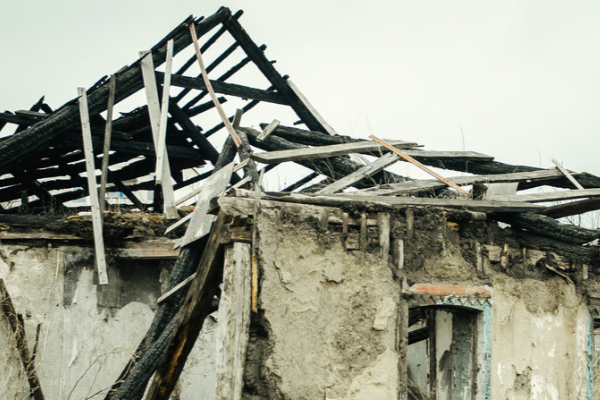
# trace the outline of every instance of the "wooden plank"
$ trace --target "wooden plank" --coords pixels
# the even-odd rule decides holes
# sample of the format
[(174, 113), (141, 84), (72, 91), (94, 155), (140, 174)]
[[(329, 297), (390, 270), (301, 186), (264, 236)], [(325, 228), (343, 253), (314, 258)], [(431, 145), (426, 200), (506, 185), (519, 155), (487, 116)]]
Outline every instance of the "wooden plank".
[[(373, 153), (386, 152), (385, 146), (372, 141), (359, 142), (315, 147), (304, 147), (300, 149), (274, 151), (263, 153), (257, 153), (252, 155), (253, 159), (265, 164), (279, 163), (287, 161), (307, 160), (331, 157), (355, 153)], [(398, 140), (389, 142), (395, 147), (400, 148), (412, 148), (417, 144)]]
[(360, 228), (359, 245), (359, 249), (362, 251), (366, 251), (366, 250), (368, 246), (368, 238), (367, 221), (367, 217), (365, 212), (361, 212), (360, 223)]
[[(509, 201), (487, 200), (454, 199), (432, 198), (393, 197), (385, 196), (356, 196), (345, 194), (331, 195), (325, 196), (300, 193), (269, 193), (262, 195), (262, 199), (267, 200), (328, 206), (337, 207), (350, 204), (360, 206), (379, 205), (383, 207), (390, 207), (390, 210), (400, 207), (411, 206), (428, 206), (467, 209), (472, 211), (491, 212), (536, 212), (541, 210), (545, 207), (525, 202)], [(250, 197), (247, 190), (237, 189), (235, 191), (238, 196)]]
[(414, 212), (413, 208), (407, 208), (405, 212), (406, 226), (406, 239), (408, 240), (412, 240), (414, 235)]
[(356, 171), (344, 177), (317, 191), (317, 194), (331, 194), (339, 192), (352, 185), (370, 176), (379, 172), (398, 161), (400, 158), (397, 154), (390, 152), (377, 159), (372, 163), (363, 167)]
[(207, 179), (204, 186), (207, 189), (200, 192), (199, 196), (186, 233), (182, 240), (180, 246), (183, 247), (203, 237), (209, 233), (215, 217), (207, 213), (211, 202), (213, 198), (221, 196), (225, 192), (230, 180), (235, 162), (232, 162), (214, 173)]
[(239, 148), (242, 145), (241, 140), (225, 114), (218, 100), (210, 82), (205, 68), (197, 38), (196, 34), (196, 30), (192, 22), (190, 25), (190, 32), (198, 61), (200, 68), (202, 72), (202, 77), (206, 86), (206, 90), (208, 91), (213, 102), (224, 124), (233, 140), (235, 145)]
[(192, 218), (193, 213), (190, 213), (179, 220), (170, 226), (165, 230), (165, 235), (171, 232), (179, 227), (183, 225), (187, 222)]
[(100, 197), (100, 212), (103, 213), (105, 208), (106, 200), (106, 187), (108, 178), (109, 156), (111, 141), (113, 118), (113, 113), (116, 85), (116, 75), (111, 75), (109, 82), (109, 87), (107, 111), (107, 118), (105, 127), (105, 131), (103, 151), (103, 155), (101, 175)]
[[(447, 179), (460, 186), (471, 185), (477, 182), (488, 183), (517, 182), (542, 182), (562, 177), (562, 174), (556, 169), (544, 170), (503, 174), (452, 177)], [(414, 181), (386, 184), (390, 188), (382, 189), (377, 189), (369, 188), (353, 192), (354, 195), (375, 195), (380, 196), (402, 194), (414, 194), (446, 188), (446, 185), (436, 180), (420, 180)]]
[(274, 119), (262, 132), (256, 139), (257, 141), (261, 142), (267, 139), (275, 130), (280, 125), (280, 121), (276, 119)]
[(398, 400), (408, 400), (408, 337), (409, 333), (408, 324), (409, 313), (408, 302), (401, 295), (400, 297), (399, 301), (397, 318), (396, 335), (397, 351), (399, 355), (398, 360)]
[(181, 251), (173, 249), (174, 241), (170, 240), (157, 241), (155, 240), (149, 240), (136, 243), (132, 243), (125, 246), (121, 246), (114, 248), (109, 246), (111, 254), (118, 258), (126, 258), (152, 260), (154, 259), (158, 260), (161, 259), (170, 260), (177, 259)]
[(163, 302), (175, 293), (186, 286), (194, 280), (196, 276), (196, 273), (193, 273), (193, 274), (175, 286), (173, 288), (162, 295), (157, 299), (157, 305), (161, 304)]
[(486, 193), (484, 197), (486, 199), (492, 199), (504, 196), (516, 195), (519, 183), (517, 182), (509, 182), (507, 183), (492, 183), (487, 185), (487, 189)]
[(94, 239), (96, 260), (96, 264), (98, 271), (99, 285), (108, 285), (108, 279), (102, 228), (102, 218), (100, 209), (95, 171), (94, 157), (86, 92), (84, 88), (78, 88), (80, 117), (81, 118), (82, 134), (84, 147), (83, 149), (85, 157), (89, 196), (91, 201), (91, 209)]
[(530, 202), (534, 203), (541, 202), (559, 201), (586, 198), (593, 198), (600, 197), (600, 189), (582, 189), (578, 190), (569, 190), (552, 192), (528, 194), (524, 194), (512, 196), (505, 196), (496, 198), (495, 200), (513, 202)]
[(286, 82), (288, 85), (296, 95), (300, 101), (312, 116), (316, 120), (323, 126), (325, 132), (332, 136), (338, 135), (334, 128), (333, 129), (308, 100), (294, 83), (288, 78)]
[(44, 400), (44, 396), (41, 385), (35, 367), (33, 358), (29, 350), (21, 314), (17, 314), (16, 310), (3, 280), (0, 277), (0, 310), (4, 315), (8, 322), (14, 338), (15, 345), (23, 366), (25, 374), (29, 384), (31, 397), (35, 400)]
[(41, 230), (37, 231), (26, 232), (22, 232), (0, 231), (0, 239), (5, 240), (27, 240), (31, 239), (36, 240), (40, 239), (49, 240), (84, 240), (80, 237), (75, 235), (67, 234), (63, 234), (47, 231)]
[(390, 144), (384, 142), (373, 135), (370, 135), (370, 138), (376, 141), (397, 154), (407, 161), (418, 167), (429, 174), (433, 176), (437, 179), (461, 193), (468, 195), (469, 193), (462, 189), (457, 185), (431, 170), (413, 158), (402, 152), (397, 149)]
[(552, 158), (552, 161), (561, 172), (572, 182), (577, 189), (584, 189), (584, 187), (573, 177), (571, 173), (564, 168), (561, 163), (560, 163), (554, 158)]
[(250, 317), (250, 304), (251, 280), (250, 272), (251, 264), (251, 244), (235, 242), (232, 247), (226, 248), (223, 275), (223, 287), (219, 305), (218, 318), (218, 324), (216, 334), (216, 400), (242, 400), (244, 366), (246, 361), (247, 346), (249, 337)]
[[(148, 104), (148, 111), (150, 118), (150, 122), (155, 150), (157, 153), (159, 149), (160, 114), (161, 115), (158, 92), (156, 84), (155, 73), (152, 56), (150, 52), (140, 52), (141, 66)], [(161, 188), (163, 196), (164, 206), (164, 212), (169, 219), (174, 219), (179, 218), (174, 203), (174, 194), (171, 179), (171, 172), (167, 154), (163, 152), (163, 174)]]
[(174, 43), (172, 39), (167, 42), (167, 51), (166, 56), (165, 69), (162, 92), (162, 100), (160, 108), (160, 117), (158, 131), (159, 129), (156, 163), (156, 183), (161, 185), (163, 181), (164, 165), (164, 159), (166, 152), (166, 136), (170, 94), (172, 61)]

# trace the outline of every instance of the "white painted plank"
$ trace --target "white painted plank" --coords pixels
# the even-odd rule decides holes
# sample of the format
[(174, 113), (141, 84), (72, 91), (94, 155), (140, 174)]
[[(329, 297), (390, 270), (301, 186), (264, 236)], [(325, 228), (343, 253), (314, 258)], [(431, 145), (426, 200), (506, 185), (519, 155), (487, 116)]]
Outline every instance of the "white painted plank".
[(225, 192), (230, 180), (235, 162), (234, 161), (216, 172), (208, 178), (206, 180), (202, 190), (199, 195), (186, 233), (179, 245), (183, 247), (203, 237), (210, 232), (211, 227), (216, 217), (208, 213), (211, 199), (221, 196)]
[(495, 183), (487, 184), (487, 189), (486, 193), (484, 197), (486, 199), (492, 199), (504, 196), (511, 196), (516, 194), (518, 188), (519, 182), (509, 182), (507, 183)]
[(223, 276), (223, 285), (218, 314), (218, 323), (216, 335), (216, 400), (241, 400), (242, 396), (244, 367), (246, 358), (250, 322), (251, 266), (251, 249), (248, 243), (235, 242), (232, 247), (226, 248)]
[(173, 38), (167, 42), (167, 47), (165, 69), (162, 98), (160, 119), (159, 126), (159, 132), (158, 145), (155, 170), (156, 172), (156, 184), (162, 184), (164, 169), (164, 160), (167, 149), (166, 148), (166, 136), (168, 116), (169, 101), (170, 95), (171, 75), (173, 52), (174, 43)]
[[(150, 124), (153, 136), (155, 151), (158, 152), (159, 137), (160, 117), (161, 113), (160, 108), (158, 92), (154, 72), (154, 67), (151, 52), (140, 52), (141, 62), (141, 66), (148, 105), (148, 110), (150, 118)], [(164, 207), (164, 212), (167, 218), (172, 219), (179, 218), (174, 203), (174, 194), (172, 185), (170, 168), (167, 154), (164, 152), (162, 182), (161, 187), (163, 195)]]
[(96, 179), (92, 139), (87, 99), (85, 88), (78, 88), (80, 117), (81, 121), (83, 142), (89, 193), (90, 197), (96, 261), (100, 285), (108, 285), (108, 280), (102, 229), (102, 217), (101, 217)]

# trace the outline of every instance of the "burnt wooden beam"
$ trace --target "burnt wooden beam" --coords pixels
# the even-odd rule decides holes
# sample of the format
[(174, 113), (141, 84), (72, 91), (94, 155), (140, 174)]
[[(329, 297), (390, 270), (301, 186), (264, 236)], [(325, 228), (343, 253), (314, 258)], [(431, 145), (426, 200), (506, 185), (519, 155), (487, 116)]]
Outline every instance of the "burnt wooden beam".
[(522, 213), (506, 214), (496, 215), (491, 218), (513, 225), (513, 228), (529, 231), (538, 235), (548, 237), (568, 243), (579, 244), (587, 243), (600, 238), (600, 231), (588, 229), (573, 225), (560, 223), (553, 218), (541, 215)]
[(588, 199), (584, 200), (576, 201), (549, 207), (542, 211), (542, 214), (554, 218), (561, 218), (584, 213), (586, 212), (595, 211), (600, 209), (600, 199)]
[(229, 32), (240, 45), (244, 51), (275, 88), (287, 101), (287, 102), (308, 127), (312, 130), (326, 132), (325, 128), (314, 116), (284, 79), (267, 58), (242, 27), (237, 20), (229, 17), (223, 21), (223, 25), (227, 28)]
[[(265, 90), (257, 89), (245, 86), (223, 82), (216, 80), (210, 80), (211, 84), (215, 92), (221, 94), (234, 96), (246, 99), (252, 99), (271, 103), (287, 105), (288, 104), (285, 98), (278, 93)], [(201, 78), (195, 78), (178, 75), (172, 75), (171, 85), (175, 86), (206, 91), (206, 86)], [(163, 79), (164, 73), (156, 71), (157, 79)]]
[[(34, 112), (38, 112), (41, 108), (44, 103), (45, 96), (42, 96), (29, 110), (29, 111)], [(30, 125), (27, 124), (25, 125), (19, 125), (15, 131), (14, 133), (17, 133), (25, 129)]]
[[(217, 79), (219, 81), (224, 82), (232, 76), (239, 71), (246, 65), (252, 61), (249, 57), (246, 57), (237, 64), (235, 65)], [(208, 94), (208, 91), (203, 91), (192, 99), (182, 108), (187, 111), (190, 111), (194, 105)], [(261, 46), (261, 50), (267, 49), (265, 45)]]
[[(76, 101), (71, 101), (56, 111), (49, 117), (28, 128), (20, 134), (11, 136), (8, 140), (0, 142), (0, 152), (3, 156), (0, 160), (0, 175), (17, 163), (37, 158), (35, 153), (57, 137), (62, 131), (79, 125), (79, 113)], [(116, 73), (116, 83), (115, 104), (143, 88), (143, 81), (139, 60), (128, 67)], [(191, 44), (188, 26), (192, 19), (189, 18), (151, 49), (154, 63), (157, 67), (165, 61), (167, 40), (174, 39), (174, 54), (176, 54)], [(108, 94), (108, 82), (88, 93), (88, 98), (90, 114), (98, 114), (106, 110)], [(231, 12), (225, 8), (221, 8), (218, 12), (197, 24), (196, 29), (198, 36), (202, 36), (223, 21), (223, 19), (231, 17)]]
[[(206, 102), (199, 105), (195, 107), (190, 108), (185, 111), (189, 118), (193, 117), (204, 112), (209, 110), (215, 107), (214, 101), (213, 103), (211, 99), (211, 101)], [(219, 103), (222, 104), (228, 101), (229, 100), (225, 97), (218, 97)]]
[(42, 201), (43, 205), (49, 207), (52, 211), (56, 206), (60, 206), (61, 204), (56, 202), (56, 198), (38, 181), (27, 171), (11, 170), (10, 172), (13, 176), (21, 181), (24, 186), (28, 188), (31, 193), (36, 195), (38, 199)]
[(193, 142), (199, 149), (198, 151), (202, 154), (203, 158), (209, 160), (214, 165), (219, 157), (219, 153), (200, 131), (187, 115), (176, 103), (173, 98), (169, 103), (169, 111), (172, 117), (183, 129), (186, 134), (191, 138)]
[(572, 260), (588, 264), (592, 264), (596, 266), (600, 266), (600, 250), (595, 247), (586, 247), (562, 242), (562, 241), (553, 239), (522, 231), (516, 231), (515, 234), (516, 239), (521, 245), (547, 251), (552, 251), (564, 256), (571, 258)]
[(412, 331), (409, 331), (408, 336), (408, 343), (409, 345), (421, 342), (421, 341), (429, 339), (430, 335), (430, 331), (428, 327), (423, 327), (425, 328), (416, 329)]
[(312, 172), (312, 173), (292, 184), (281, 190), (283, 192), (292, 192), (297, 189), (311, 181), (319, 176), (319, 174), (315, 172)]

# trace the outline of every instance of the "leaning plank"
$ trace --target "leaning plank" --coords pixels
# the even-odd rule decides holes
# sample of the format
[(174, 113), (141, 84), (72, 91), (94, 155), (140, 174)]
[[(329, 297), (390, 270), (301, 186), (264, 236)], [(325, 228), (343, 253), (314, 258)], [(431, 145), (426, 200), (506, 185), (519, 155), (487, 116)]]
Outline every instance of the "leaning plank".
[(584, 189), (584, 187), (573, 177), (571, 173), (564, 168), (560, 162), (554, 158), (552, 158), (552, 161), (556, 166), (573, 184), (577, 189)]
[(209, 233), (215, 217), (207, 213), (209, 208), (211, 199), (222, 195), (225, 191), (230, 181), (233, 169), (235, 163), (233, 162), (214, 173), (207, 179), (203, 186), (205, 189), (200, 192), (187, 230), (179, 246), (183, 247), (203, 237)]
[(166, 141), (167, 123), (169, 106), (171, 79), (171, 74), (174, 43), (172, 39), (167, 42), (167, 50), (164, 77), (162, 91), (162, 99), (160, 107), (160, 115), (158, 131), (158, 145), (156, 155), (156, 183), (162, 185), (164, 169), (164, 158), (166, 154)]
[(196, 54), (206, 88), (224, 124), (233, 140), (235, 145), (239, 148), (242, 143), (237, 133), (231, 124), (220, 104), (213, 89), (205, 68), (203, 60), (198, 42), (195, 28), (193, 22), (190, 25), (190, 33)]
[[(161, 109), (160, 111), (159, 99), (154, 72), (153, 60), (150, 52), (140, 52), (141, 62), (141, 66), (148, 104), (148, 110), (150, 118), (150, 122), (155, 149), (158, 159), (159, 144)], [(174, 195), (171, 180), (171, 175), (169, 161), (166, 153), (163, 149), (163, 163), (162, 182), (156, 182), (161, 186), (164, 204), (164, 212), (169, 219), (179, 218), (174, 203)]]
[(401, 158), (398, 155), (392, 152), (390, 152), (379, 158), (370, 165), (366, 165), (358, 170), (348, 175), (317, 191), (317, 194), (332, 194), (341, 191), (350, 186), (372, 175), (377, 173), (396, 162)]
[(106, 188), (108, 177), (109, 157), (113, 119), (113, 113), (116, 84), (116, 79), (115, 75), (111, 75), (109, 82), (109, 88), (107, 112), (107, 118), (105, 127), (105, 131), (103, 153), (100, 193), (99, 197), (100, 199), (100, 211), (103, 212), (106, 201)]
[(220, 299), (218, 315), (218, 325), (216, 333), (216, 400), (242, 400), (243, 376), (249, 333), (250, 320), (251, 264), (251, 245), (247, 243), (234, 242), (233, 246), (226, 249), (223, 276), (223, 286)]
[(205, 319), (211, 311), (211, 303), (218, 289), (222, 274), (222, 264), (219, 264), (221, 243), (223, 236), (225, 215), (221, 212), (217, 217), (203, 253), (195, 277), (190, 286), (178, 317), (174, 331), (166, 351), (156, 372), (153, 382), (145, 399), (150, 400), (165, 400), (169, 399), (199, 334)]
[(502, 201), (532, 202), (533, 203), (578, 199), (583, 198), (591, 198), (600, 197), (600, 189), (583, 189), (579, 190), (569, 190), (553, 192), (540, 193), (498, 197), (495, 199)]
[(469, 194), (458, 186), (425, 166), (413, 158), (395, 148), (389, 143), (384, 142), (373, 135), (370, 135), (370, 138), (385, 146), (385, 147), (394, 152), (407, 161), (421, 169), (447, 185), (464, 194)]
[[(371, 206), (380, 206), (392, 209), (409, 205), (442, 207), (466, 209), (474, 211), (489, 212), (524, 212), (528, 211), (537, 212), (545, 207), (523, 202), (493, 201), (461, 199), (425, 198), (397, 197), (374, 196), (334, 195), (317, 195), (293, 193), (268, 193), (262, 195), (262, 199), (269, 200), (296, 203), (302, 203), (335, 207), (346, 206), (361, 206), (365, 208)], [(235, 194), (241, 197), (249, 197), (253, 196), (253, 192), (241, 189), (236, 189)]]
[(29, 351), (24, 326), (18, 315), (2, 278), (0, 280), (0, 310), (4, 315), (8, 322), (13, 335), (14, 335), (15, 344), (25, 371), (31, 392), (31, 397), (36, 400), (44, 400), (44, 397), (40, 382), (35, 368), (34, 361)]
[[(306, 160), (331, 157), (354, 153), (370, 153), (387, 152), (384, 146), (373, 141), (360, 142), (343, 144), (314, 147), (308, 147), (296, 150), (284, 150), (253, 154), (252, 157), (255, 160), (265, 164), (280, 163), (287, 161)], [(402, 141), (389, 141), (394, 147), (403, 149), (412, 148), (418, 144)]]
[(88, 190), (91, 202), (91, 210), (93, 227), (95, 251), (100, 286), (108, 284), (108, 280), (104, 245), (102, 229), (102, 216), (101, 216), (95, 172), (94, 158), (92, 142), (86, 92), (84, 88), (78, 88), (80, 116), (81, 120), (85, 159), (88, 184)]
[[(562, 174), (556, 169), (543, 170), (528, 172), (474, 176), (451, 177), (447, 179), (458, 185), (471, 185), (477, 182), (487, 183), (522, 182), (530, 183), (535, 182), (542, 184), (550, 180), (562, 177)], [(352, 194), (357, 195), (375, 195), (380, 196), (402, 194), (414, 194), (446, 188), (446, 185), (436, 180), (421, 180), (419, 181), (413, 181), (387, 184), (386, 188), (374, 189), (370, 188), (357, 191)]]

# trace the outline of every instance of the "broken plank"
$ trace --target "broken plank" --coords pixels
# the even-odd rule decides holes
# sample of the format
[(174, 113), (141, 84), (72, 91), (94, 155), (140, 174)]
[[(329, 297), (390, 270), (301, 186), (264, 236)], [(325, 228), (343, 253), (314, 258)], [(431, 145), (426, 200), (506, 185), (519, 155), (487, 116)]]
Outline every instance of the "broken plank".
[(91, 209), (96, 261), (98, 271), (99, 285), (108, 285), (108, 279), (102, 228), (102, 218), (100, 209), (95, 171), (94, 157), (86, 92), (84, 88), (78, 88), (80, 117), (81, 121), (85, 160), (88, 185), (88, 190), (91, 203)]
[(280, 121), (276, 119), (274, 119), (270, 124), (266, 126), (262, 132), (256, 139), (257, 141), (261, 142), (267, 139), (274, 131), (279, 125)]
[(317, 191), (317, 194), (332, 194), (341, 191), (350, 186), (372, 175), (377, 173), (396, 162), (401, 158), (398, 155), (392, 152), (391, 152), (384, 155), (373, 162), (344, 177)]
[(492, 199), (504, 196), (508, 196), (515, 195), (517, 192), (518, 186), (518, 182), (509, 182), (507, 183), (492, 183), (487, 185), (487, 190), (484, 197), (486, 199)]
[(223, 287), (219, 305), (218, 318), (218, 324), (216, 332), (216, 400), (241, 400), (244, 383), (243, 378), (249, 335), (250, 320), (251, 264), (251, 244), (237, 242), (225, 250), (225, 257), (223, 275)]
[(170, 226), (165, 230), (165, 235), (169, 233), (174, 230), (183, 225), (187, 222), (192, 218), (193, 213), (191, 213), (181, 218), (181, 219)]
[(213, 198), (221, 196), (225, 191), (230, 181), (234, 165), (234, 162), (231, 163), (217, 171), (207, 179), (204, 185), (206, 189), (201, 191), (200, 193), (187, 230), (185, 235), (182, 240), (180, 246), (183, 247), (203, 237), (208, 234), (215, 218), (213, 215), (208, 214), (210, 202)]
[[(252, 155), (253, 159), (265, 164), (280, 163), (287, 161), (307, 160), (314, 159), (331, 157), (355, 153), (380, 153), (387, 152), (384, 146), (373, 141), (360, 142), (314, 147), (308, 147), (299, 149), (274, 151), (263, 153), (257, 153)], [(402, 141), (389, 141), (395, 148), (412, 148), (418, 144)]]
[(556, 166), (573, 184), (577, 189), (584, 189), (584, 187), (573, 177), (571, 173), (564, 168), (560, 162), (554, 158), (552, 158), (552, 161)]

